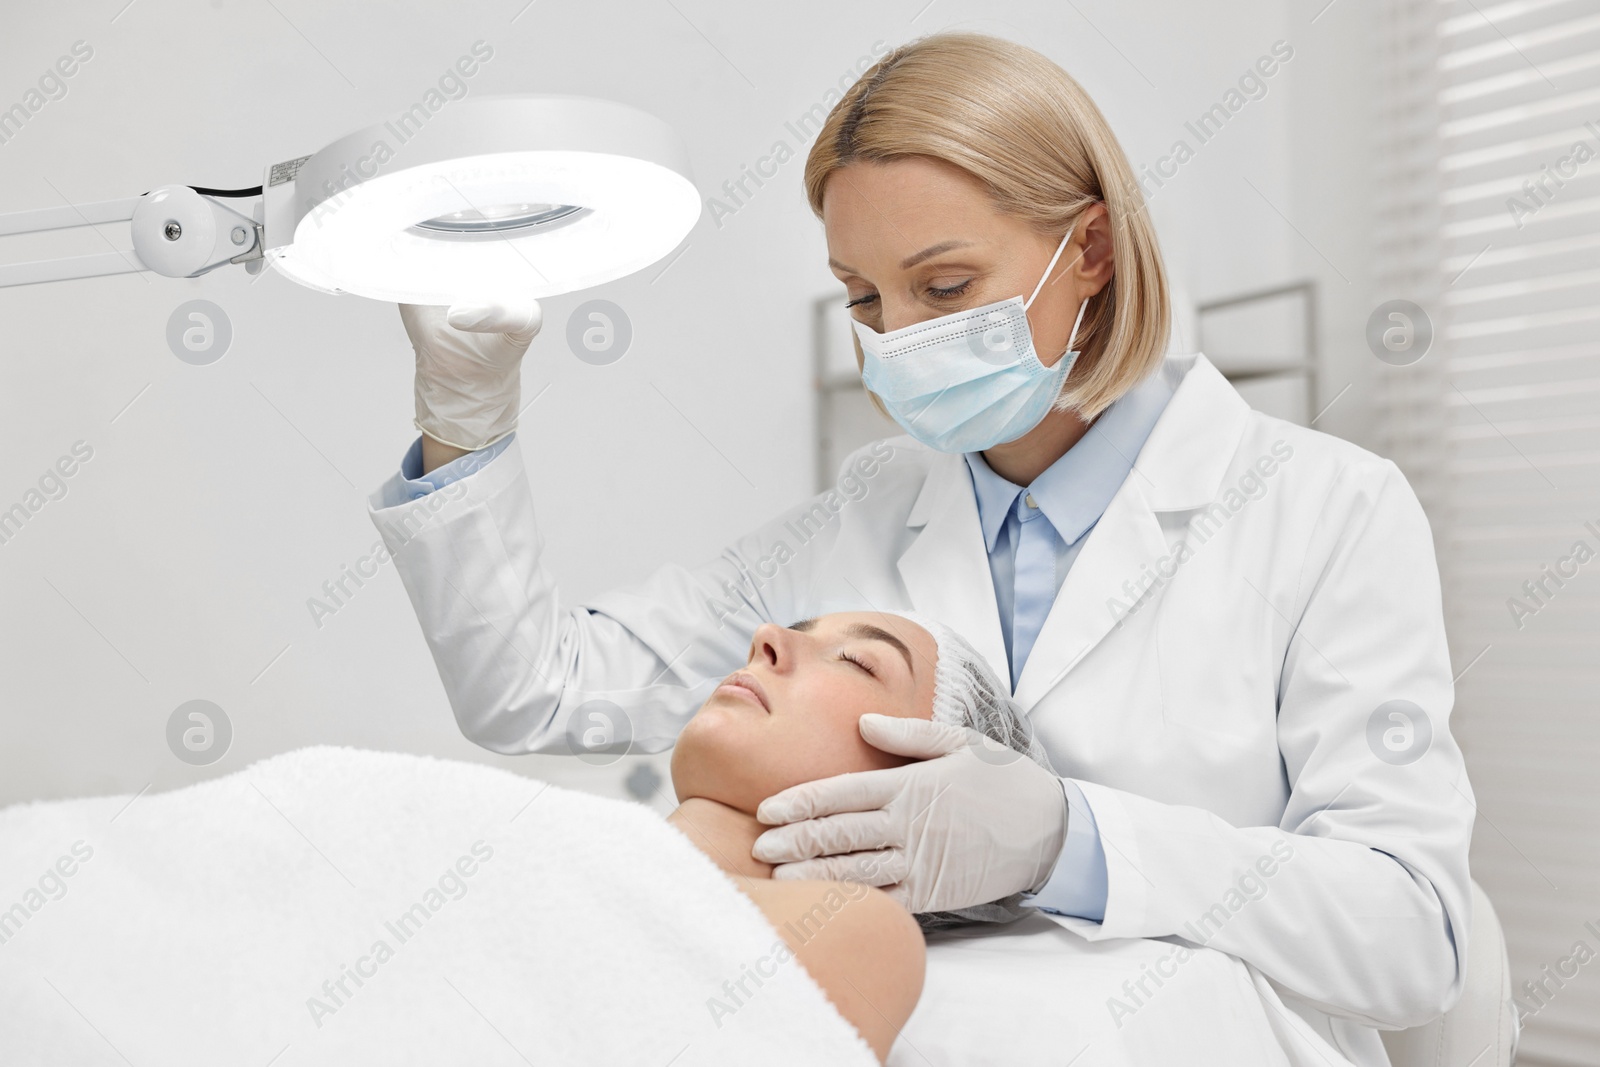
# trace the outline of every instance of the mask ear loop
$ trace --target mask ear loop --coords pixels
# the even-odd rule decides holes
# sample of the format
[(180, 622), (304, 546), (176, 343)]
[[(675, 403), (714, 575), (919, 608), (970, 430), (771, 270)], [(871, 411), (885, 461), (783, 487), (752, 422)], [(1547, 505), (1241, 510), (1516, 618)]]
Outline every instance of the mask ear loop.
[[(1033, 292), (1024, 303), (1024, 313), (1029, 308), (1050, 275), (1055, 265), (1073, 232), (1069, 230), (1062, 238), (1047, 268)], [(1087, 307), (1087, 297), (1081, 304), (1065, 350), (1062, 356), (1072, 351), (1077, 332)]]
[(1069, 335), (1069, 339), (1064, 353), (1074, 351), (1073, 346), (1078, 329), (1087, 308), (1088, 297), (1080, 304), (1080, 310), (1077, 316), (1073, 327)]
[(1024, 303), (1024, 311), (1029, 308), (1048, 278), (1071, 236), (1073, 231), (1069, 230), (1062, 238), (1044, 273), (1033, 292)]

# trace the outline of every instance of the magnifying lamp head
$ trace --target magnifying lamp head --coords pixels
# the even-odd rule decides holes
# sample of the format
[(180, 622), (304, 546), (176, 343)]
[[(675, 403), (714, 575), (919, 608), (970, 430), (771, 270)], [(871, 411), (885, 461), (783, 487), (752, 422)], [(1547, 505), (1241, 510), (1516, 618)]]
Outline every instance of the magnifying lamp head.
[(422, 120), (412, 114), (350, 134), (309, 157), (272, 166), (263, 184), (266, 257), (275, 268), (302, 285), (400, 303), (444, 304), (502, 296), (538, 298), (579, 290), (624, 276), (659, 260), (679, 244), (702, 210), (682, 141), (666, 123), (643, 111), (615, 102), (576, 96), (506, 95), (455, 100)]

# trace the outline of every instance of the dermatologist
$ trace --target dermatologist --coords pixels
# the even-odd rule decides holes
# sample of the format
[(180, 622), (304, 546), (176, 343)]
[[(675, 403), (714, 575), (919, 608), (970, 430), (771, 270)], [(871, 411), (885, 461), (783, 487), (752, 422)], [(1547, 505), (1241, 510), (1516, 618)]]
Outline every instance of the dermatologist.
[[(1241, 957), (1309, 1024), (1358, 1064), (1387, 1064), (1375, 1029), (1413, 1026), (1443, 1013), (1460, 993), (1469, 916), (1468, 846), (1475, 806), (1449, 725), (1453, 688), (1431, 531), (1415, 495), (1394, 464), (1348, 442), (1254, 412), (1203, 354), (1168, 354), (1168, 291), (1156, 236), (1127, 159), (1093, 100), (1057, 65), (1029, 48), (981, 35), (940, 34), (893, 49), (835, 104), (808, 154), (803, 181), (851, 312), (864, 386), (905, 433), (862, 448), (841, 465), (838, 487), (772, 518), (700, 566), (665, 566), (640, 584), (566, 604), (548, 573), (521, 450), (514, 446), (521, 357), (540, 328), (537, 307), (401, 307), (416, 357), (418, 439), (371, 501), (464, 734), (495, 752), (570, 751), (594, 730), (645, 753), (666, 749), (707, 694), (755, 651), (783, 670), (778, 628), (837, 610), (919, 611), (957, 629), (1008, 678), (1061, 779), (1029, 760), (984, 758), (955, 727), (867, 713), (859, 725), (867, 742), (917, 762), (803, 784), (766, 800), (755, 854), (787, 877), (856, 877), (884, 885), (916, 914), (1011, 899), (1088, 938), (1173, 937)], [(842, 643), (834, 669), (862, 670)]]

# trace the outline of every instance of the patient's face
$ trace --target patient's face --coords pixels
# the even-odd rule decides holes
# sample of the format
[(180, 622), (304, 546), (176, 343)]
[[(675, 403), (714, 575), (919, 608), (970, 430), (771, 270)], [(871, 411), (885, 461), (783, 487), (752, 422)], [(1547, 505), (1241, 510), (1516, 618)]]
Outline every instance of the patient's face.
[(763, 799), (793, 785), (842, 773), (899, 766), (913, 761), (875, 749), (859, 735), (858, 719), (868, 713), (931, 719), (937, 643), (924, 628), (900, 616), (873, 612), (828, 614), (787, 628), (765, 623), (754, 634), (747, 665), (715, 691), (680, 734), (670, 765), (679, 802), (691, 796), (710, 798), (752, 814)]

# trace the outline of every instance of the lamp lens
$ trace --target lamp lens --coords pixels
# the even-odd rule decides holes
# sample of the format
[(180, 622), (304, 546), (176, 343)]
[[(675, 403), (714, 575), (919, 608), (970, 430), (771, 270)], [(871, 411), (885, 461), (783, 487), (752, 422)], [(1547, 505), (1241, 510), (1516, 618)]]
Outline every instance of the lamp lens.
[(414, 228), (438, 234), (453, 235), (503, 232), (538, 226), (550, 226), (584, 210), (580, 206), (525, 203), (509, 203), (449, 213), (416, 223)]

